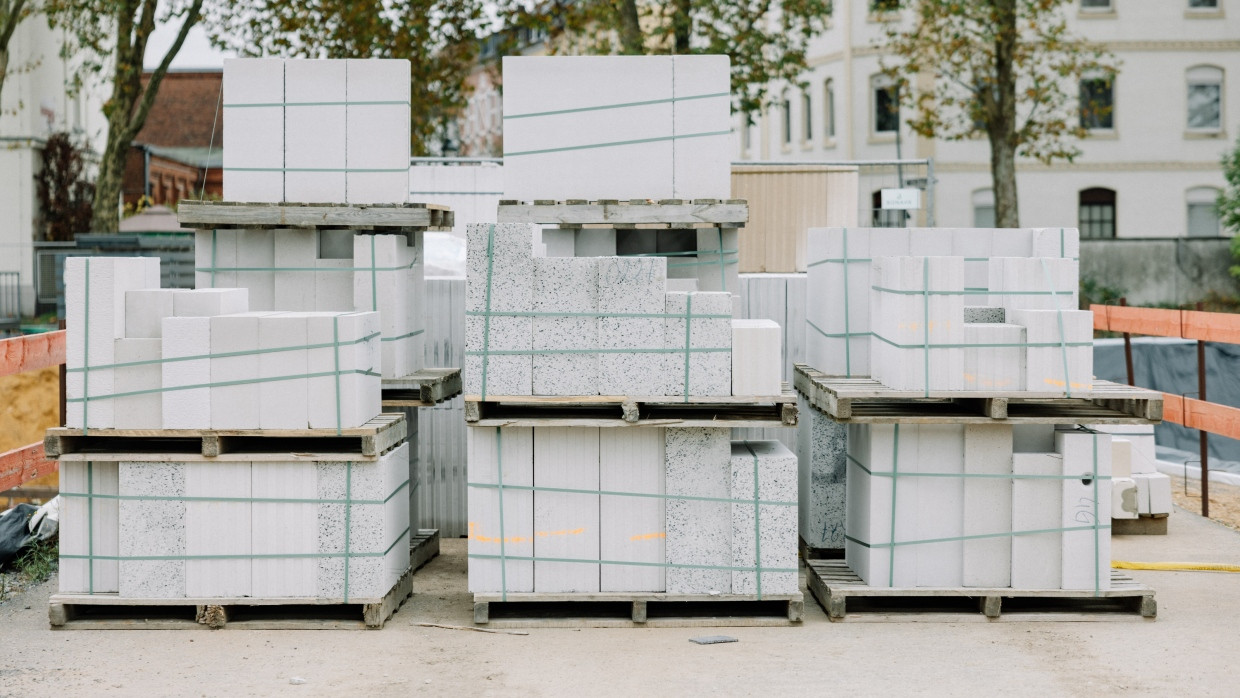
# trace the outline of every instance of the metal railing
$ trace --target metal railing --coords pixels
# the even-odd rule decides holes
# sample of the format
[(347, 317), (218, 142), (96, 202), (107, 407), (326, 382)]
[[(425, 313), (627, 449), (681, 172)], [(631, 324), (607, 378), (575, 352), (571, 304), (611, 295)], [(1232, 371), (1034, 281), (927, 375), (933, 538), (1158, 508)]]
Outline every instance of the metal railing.
[(20, 271), (5, 271), (0, 273), (0, 336), (13, 332), (20, 329), (21, 307), (21, 298)]

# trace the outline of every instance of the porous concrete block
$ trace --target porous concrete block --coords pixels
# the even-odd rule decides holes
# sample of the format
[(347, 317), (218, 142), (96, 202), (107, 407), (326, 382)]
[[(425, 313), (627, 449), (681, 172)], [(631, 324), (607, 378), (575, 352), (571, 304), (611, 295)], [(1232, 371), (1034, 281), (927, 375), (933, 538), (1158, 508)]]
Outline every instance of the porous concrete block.
[(963, 536), (988, 536), (965, 540), (963, 544), (963, 586), (968, 587), (1009, 587), (1011, 583), (1011, 548), (1013, 480), (1007, 479), (1013, 472), (1012, 430), (1010, 425), (969, 424), (964, 427), (964, 491)]
[(684, 292), (670, 292), (666, 294), (664, 328), (664, 348), (674, 351), (665, 355), (664, 383), (662, 395), (723, 396), (732, 394), (733, 362), (732, 294), (728, 293)]
[[(60, 467), (59, 578), (59, 592), (64, 593), (116, 593), (118, 588), (119, 521), (118, 516), (118, 463), (102, 461), (76, 462), (65, 461)], [(92, 499), (87, 495), (102, 495)]]
[(1020, 309), (1008, 311), (1009, 322), (1024, 327), (1028, 346), (1025, 353), (1025, 389), (1032, 391), (1062, 393), (1069, 397), (1093, 389), (1093, 315), (1091, 311), (1068, 310), (1034, 310)]
[(309, 396), (308, 419), (310, 428), (350, 428), (364, 424), (381, 412), (381, 390), (378, 317), (376, 313), (316, 313), (304, 313), (306, 325), (306, 345), (316, 347), (306, 352), (306, 374), (313, 376), (307, 380), (306, 389)]
[[(186, 496), (186, 464), (175, 462), (120, 462), (118, 469), (119, 493), (130, 498), (120, 499), (118, 512), (119, 528), (119, 597), (133, 599), (178, 598), (186, 596), (186, 501), (172, 498)], [(139, 557), (163, 557), (168, 559), (131, 559)]]
[[(185, 594), (189, 597), (243, 597), (252, 595), (251, 574), (251, 502), (245, 501), (251, 497), (251, 462), (193, 462), (184, 464), (186, 502), (184, 523), (186, 552), (190, 559), (185, 562)], [(216, 498), (234, 501), (211, 501)], [(224, 556), (215, 560), (211, 556)]]
[[(656, 496), (626, 496), (622, 494), (603, 494), (599, 503), (599, 542), (600, 558), (607, 561), (646, 563), (637, 565), (605, 564), (600, 565), (600, 592), (623, 592), (638, 591), (662, 592), (666, 589), (665, 554), (665, 500)], [(599, 429), (599, 489), (605, 492), (644, 495), (661, 495), (665, 493), (664, 453), (666, 436), (662, 428)]]
[(280, 58), (240, 58), (225, 60), (222, 102), (228, 116), (223, 127), (223, 139), (227, 146), (223, 149), (224, 199), (231, 201), (262, 202), (279, 202), (284, 200), (284, 179), (285, 153), (284, 142), (285, 60)]
[(243, 288), (208, 288), (206, 289), (179, 289), (174, 292), (174, 316), (179, 317), (209, 317), (248, 312), (248, 290)]
[(1064, 476), (1071, 476), (1062, 481), (1063, 496), (1061, 549), (1062, 553), (1061, 589), (1108, 589), (1110, 585), (1110, 537), (1106, 519), (1109, 513), (1110, 494), (1106, 486), (1111, 474), (1110, 434), (1075, 430), (1068, 431), (1061, 428), (1056, 431), (1056, 451), (1063, 456)]
[[(732, 511), (729, 502), (677, 499), (677, 495), (727, 499), (731, 497), (731, 457), (730, 430), (723, 428), (667, 428), (665, 432), (666, 483), (668, 498), (666, 506), (666, 587), (668, 593), (730, 593), (732, 557)], [(715, 570), (681, 565), (710, 566)]]
[(732, 358), (731, 385), (733, 395), (752, 396), (778, 396), (782, 390), (781, 376), (783, 367), (782, 354), (782, 334), (779, 325), (774, 320), (732, 320)]
[(261, 429), (260, 418), (260, 361), (259, 319), (267, 312), (250, 312), (210, 317), (211, 354), (210, 365), (210, 383), (211, 429)]
[(126, 291), (125, 296), (126, 308), (124, 337), (129, 338), (160, 338), (162, 318), (174, 316), (174, 307), (173, 298), (177, 291), (173, 289), (142, 289)]
[(136, 364), (115, 369), (115, 393), (118, 397), (113, 399), (115, 414), (114, 424), (116, 429), (159, 429), (162, 425), (162, 340), (157, 338), (133, 339), (115, 339), (114, 355), (117, 364)]
[(315, 259), (315, 310), (319, 312), (346, 312), (354, 309), (354, 264), (351, 256), (346, 259)]
[(258, 348), (262, 353), (258, 354), (258, 375), (264, 379), (258, 386), (259, 410), (259, 424), (261, 429), (304, 429), (309, 426), (308, 357), (308, 313), (274, 313), (258, 318)]
[(797, 429), (799, 488), (799, 535), (809, 547), (842, 550), (845, 546), (845, 479), (847, 468), (847, 428), (810, 405), (804, 396), (798, 394), (799, 423)]
[(354, 256), (356, 268), (367, 270), (354, 272), (354, 307), (359, 310), (379, 312), (384, 339), (382, 344), (383, 376), (387, 378), (399, 378), (409, 374), (410, 333), (416, 329), (409, 326), (410, 319), (409, 306), (411, 294), (415, 290), (409, 288), (409, 273), (411, 261), (408, 257), (406, 238), (402, 235), (359, 235), (354, 238)]
[(357, 503), (357, 500), (375, 501), (374, 496), (381, 491), (381, 474), (377, 463), (334, 463), (320, 462), (318, 466), (318, 505), (319, 563), (317, 573), (318, 595), (327, 598), (359, 598), (374, 597), (382, 584), (384, 575), (382, 558), (367, 554), (382, 550), (383, 524), (382, 504)]
[(525, 314), (532, 311), (533, 289), (532, 238), (535, 228), (525, 224), (475, 224), (467, 227), (466, 342), (464, 378), (466, 395), (528, 395), (532, 393), (532, 354), (532, 327), (532, 318)]
[[(211, 317), (173, 317), (162, 320), (162, 353), (164, 361), (161, 365), (161, 400), (162, 426), (166, 429), (206, 429), (211, 427), (212, 399), (211, 380)], [(201, 357), (177, 361), (186, 357)], [(201, 386), (191, 388), (185, 386)]]
[(966, 305), (964, 308), (964, 323), (974, 323), (997, 324), (1005, 322), (1005, 309), (1000, 306), (975, 306)]
[[(599, 356), (599, 393), (605, 395), (646, 395), (657, 392), (665, 360), (663, 353), (666, 269), (666, 260), (662, 258), (639, 258), (609, 257), (598, 260), (599, 312), (599, 348), (604, 351)], [(649, 317), (616, 317), (615, 314), (640, 315)]]
[[(536, 488), (583, 490), (579, 493), (534, 491), (534, 591), (539, 592), (598, 592), (600, 581), (599, 553), (600, 507), (599, 495), (600, 429), (575, 427), (534, 428), (534, 484)], [(552, 562), (552, 558), (579, 562)]]
[[(964, 267), (966, 296), (966, 305), (984, 299), (989, 280), (989, 267), (988, 258), (994, 255), (994, 243), (995, 229), (975, 228), (950, 229), (950, 255), (965, 257)], [(987, 322), (1004, 322), (1001, 318), (997, 320), (983, 320)]]
[(1111, 504), (1110, 515), (1112, 519), (1125, 519), (1134, 520), (1139, 518), (1139, 489), (1135, 480), (1131, 477), (1113, 477), (1110, 483), (1111, 487)]
[(1056, 479), (1064, 475), (1064, 459), (1058, 453), (1028, 453), (1016, 452), (1013, 456), (1013, 497), (1012, 501), (1013, 535), (1011, 543), (1011, 586), (1017, 589), (1055, 589), (1061, 587), (1062, 553), (1060, 543), (1061, 535), (1055, 530), (1061, 526), (1063, 502), (1063, 480)]
[(542, 314), (566, 313), (562, 316), (538, 315), (532, 319), (532, 349), (548, 351), (534, 354), (532, 363), (533, 393), (537, 395), (590, 395), (598, 393), (599, 333), (598, 259), (593, 258), (548, 257), (535, 259), (533, 265), (534, 277), (533, 312)]
[(788, 594), (797, 592), (799, 584), (796, 524), (797, 456), (779, 441), (744, 441), (731, 444), (731, 495), (733, 499), (731, 541), (733, 570), (731, 574), (732, 594)]
[(964, 345), (964, 389), (971, 390), (1012, 393), (1024, 389), (1025, 372), (1025, 327), (1013, 324), (966, 323), (963, 328)]
[(317, 203), (344, 203), (346, 180), (346, 60), (289, 60), (285, 67), (285, 147), (286, 151), (285, 196), (287, 201)]
[[(468, 586), (471, 593), (498, 592), (532, 592), (534, 588), (534, 503), (531, 488), (534, 484), (534, 433), (532, 428), (470, 428), (466, 430), (468, 480), (470, 484), (468, 499)], [(501, 489), (501, 485), (523, 489)]]

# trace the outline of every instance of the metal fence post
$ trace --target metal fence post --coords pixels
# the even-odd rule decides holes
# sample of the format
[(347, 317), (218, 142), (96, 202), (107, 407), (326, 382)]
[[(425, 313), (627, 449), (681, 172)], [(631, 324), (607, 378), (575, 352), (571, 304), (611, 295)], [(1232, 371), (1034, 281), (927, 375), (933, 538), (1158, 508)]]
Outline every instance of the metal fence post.
[[(1207, 431), (1199, 428), (1202, 508), (1202, 517), (1209, 518), (1208, 453), (1209, 441)], [(1198, 339), (1197, 344), (1198, 386), (1199, 399), (1203, 402), (1207, 401), (1207, 387), (1205, 341)], [(1203, 303), (1197, 301), (1196, 306), (1197, 311), (1203, 311)]]

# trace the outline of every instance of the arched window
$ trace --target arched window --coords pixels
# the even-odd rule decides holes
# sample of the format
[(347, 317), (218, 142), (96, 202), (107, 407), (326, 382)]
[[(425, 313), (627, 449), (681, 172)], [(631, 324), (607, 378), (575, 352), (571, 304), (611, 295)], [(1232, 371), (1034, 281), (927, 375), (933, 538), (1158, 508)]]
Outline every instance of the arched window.
[(1192, 237), (1217, 237), (1221, 234), (1219, 216), (1217, 208), (1217, 199), (1220, 191), (1213, 187), (1204, 186), (1189, 189), (1186, 194), (1187, 210), (1187, 236)]
[(833, 80), (829, 78), (825, 81), (824, 88), (824, 133), (827, 140), (829, 141), (834, 139), (836, 134), (835, 113), (835, 97)]
[(1186, 75), (1187, 89), (1187, 126), (1190, 131), (1207, 132), (1217, 132), (1221, 130), (1222, 118), (1221, 110), (1222, 106), (1223, 71), (1219, 68), (1212, 66), (1196, 66), (1188, 70)]
[(1079, 229), (1081, 238), (1116, 238), (1116, 194), (1114, 190), (1103, 188), (1090, 188), (1079, 191)]
[(872, 207), (872, 227), (890, 227), (895, 228), (907, 226), (908, 211), (900, 209), (882, 209), (882, 202), (881, 189), (873, 192), (871, 197)]
[(872, 123), (872, 129), (875, 134), (895, 133), (899, 126), (900, 117), (899, 112), (898, 86), (886, 75), (881, 74), (871, 77), (872, 109), (873, 116)]
[(977, 228), (995, 228), (996, 214), (993, 190), (988, 188), (975, 190), (972, 195), (973, 226)]

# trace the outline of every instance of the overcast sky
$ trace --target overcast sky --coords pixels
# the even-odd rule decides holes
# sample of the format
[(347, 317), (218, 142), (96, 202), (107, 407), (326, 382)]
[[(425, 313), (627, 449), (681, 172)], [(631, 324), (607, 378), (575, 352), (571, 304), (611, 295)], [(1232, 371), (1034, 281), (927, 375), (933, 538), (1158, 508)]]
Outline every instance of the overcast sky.
[[(191, 30), (177, 55), (170, 66), (175, 69), (212, 68), (221, 68), (225, 58), (231, 57), (236, 54), (222, 52), (210, 45), (205, 32), (201, 26), (195, 26)], [(145, 67), (152, 68), (157, 66), (175, 39), (180, 27), (179, 21), (160, 26), (153, 32), (148, 41), (145, 63)]]

